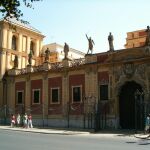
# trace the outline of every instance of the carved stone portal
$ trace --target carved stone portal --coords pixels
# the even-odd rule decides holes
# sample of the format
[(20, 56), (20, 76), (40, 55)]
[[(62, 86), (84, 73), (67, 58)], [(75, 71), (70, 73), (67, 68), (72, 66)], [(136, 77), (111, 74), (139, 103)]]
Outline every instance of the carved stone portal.
[(127, 78), (129, 78), (133, 76), (135, 71), (135, 69), (134, 64), (130, 63), (126, 63), (128, 64), (124, 64), (123, 69), (123, 71)]

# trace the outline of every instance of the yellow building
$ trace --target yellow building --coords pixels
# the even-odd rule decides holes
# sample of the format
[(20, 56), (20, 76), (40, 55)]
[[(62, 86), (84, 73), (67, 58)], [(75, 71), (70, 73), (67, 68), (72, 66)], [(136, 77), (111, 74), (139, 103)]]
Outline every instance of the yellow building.
[(42, 46), (42, 44), (44, 36), (43, 36), (41, 32), (34, 28), (28, 25), (21, 23), (18, 21), (14, 19), (10, 19), (10, 21), (1, 20), (0, 23), (0, 47), (0, 51), (1, 55), (0, 56), (1, 64), (3, 64), (1, 67), (0, 74), (0, 78), (1, 80), (6, 71), (12, 68), (14, 64), (13, 65), (15, 57), (16, 56), (18, 56), (18, 69), (25, 68), (28, 64), (28, 54), (29, 54), (31, 50), (33, 54), (32, 63), (32, 65), (39, 65), (39, 59), (43, 44)]
[(141, 47), (145, 45), (145, 43), (147, 35), (146, 29), (141, 29), (143, 30), (140, 30), (129, 32), (128, 31), (126, 41), (125, 48), (126, 48)]

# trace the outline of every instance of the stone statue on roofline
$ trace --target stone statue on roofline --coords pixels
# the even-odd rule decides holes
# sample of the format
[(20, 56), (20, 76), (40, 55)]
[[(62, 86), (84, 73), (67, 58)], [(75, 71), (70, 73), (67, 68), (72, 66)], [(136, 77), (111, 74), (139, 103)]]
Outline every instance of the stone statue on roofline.
[(32, 64), (32, 59), (33, 55), (31, 50), (30, 53), (28, 55), (28, 63), (30, 67)]
[(114, 51), (113, 41), (114, 39), (112, 34), (111, 33), (110, 31), (108, 38), (109, 46), (109, 51)]
[(45, 51), (45, 62), (48, 62), (49, 61), (50, 51), (48, 47)]
[(64, 48), (64, 52), (65, 56), (64, 59), (68, 59), (69, 46), (67, 43), (65, 43)]
[(145, 42), (145, 46), (150, 46), (150, 27), (148, 25), (146, 31), (147, 32), (146, 41)]
[(88, 55), (90, 50), (92, 55), (93, 51), (93, 43), (95, 46), (95, 44), (91, 37), (88, 37), (86, 33), (86, 37), (88, 41), (89, 46), (88, 49), (87, 53)]
[(14, 68), (13, 66), (14, 69), (18, 68), (18, 57), (19, 56), (15, 55), (14, 64)]

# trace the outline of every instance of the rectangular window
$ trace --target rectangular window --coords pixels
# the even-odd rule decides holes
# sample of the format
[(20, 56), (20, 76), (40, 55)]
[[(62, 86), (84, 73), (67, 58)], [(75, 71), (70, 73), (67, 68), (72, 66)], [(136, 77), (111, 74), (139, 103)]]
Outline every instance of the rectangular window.
[(82, 93), (81, 92), (81, 86), (73, 86), (72, 89), (72, 102), (81, 102)]
[(40, 104), (40, 89), (33, 89), (32, 94), (33, 92), (33, 104)]
[(108, 100), (108, 85), (100, 85), (100, 100)]
[(21, 91), (17, 91), (17, 102), (16, 100), (17, 104), (23, 104), (23, 93), (25, 92)]
[(51, 88), (51, 102), (54, 103), (59, 103), (60, 102), (59, 97), (59, 88)]

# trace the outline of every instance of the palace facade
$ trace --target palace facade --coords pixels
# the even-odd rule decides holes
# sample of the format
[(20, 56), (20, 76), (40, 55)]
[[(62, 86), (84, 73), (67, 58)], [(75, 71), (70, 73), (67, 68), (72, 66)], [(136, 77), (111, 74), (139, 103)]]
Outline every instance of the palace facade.
[[(35, 51), (35, 63), (29, 63), (29, 59), (27, 56), (25, 67), (19, 67), (19, 65), (6, 70), (6, 67), (3, 68), (3, 62), (8, 51), (14, 53), (14, 55), (18, 54), (20, 59), (25, 55), (24, 53), (14, 51), (13, 49), (1, 48), (1, 72), (2, 76), (1, 85), (1, 97), (0, 101), (1, 111), (1, 122), (10, 120), (9, 119), (10, 114), (18, 112), (22, 114), (26, 112), (33, 114), (33, 124), (40, 126), (67, 127), (90, 128), (98, 129), (109, 128), (115, 129), (119, 128), (126, 129), (144, 129), (144, 119), (146, 114), (150, 112), (150, 47), (146, 46), (135, 48), (130, 48), (118, 50), (113, 50), (101, 53), (93, 54), (86, 54), (84, 58), (72, 59), (65, 58), (60, 62), (41, 61), (41, 56), (39, 59), (39, 52), (43, 49), (38, 47)], [(39, 44), (43, 39), (43, 35), (38, 33), (34, 33), (39, 39), (37, 43)], [(4, 39), (3, 44), (8, 46), (8, 43)], [(6, 33), (9, 31), (2, 30)]]

